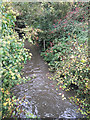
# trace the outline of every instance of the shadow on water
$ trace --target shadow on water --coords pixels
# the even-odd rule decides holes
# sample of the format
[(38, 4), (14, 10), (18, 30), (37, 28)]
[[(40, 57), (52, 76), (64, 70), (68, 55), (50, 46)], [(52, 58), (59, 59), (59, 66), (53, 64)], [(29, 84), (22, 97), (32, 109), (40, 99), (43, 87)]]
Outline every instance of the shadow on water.
[[(31, 76), (36, 76), (35, 78), (30, 81), (29, 81), (24, 84), (18, 85), (20, 86), (15, 86), (13, 90), (14, 94), (20, 99), (21, 98), (25, 95), (26, 97), (24, 101), (24, 102), (21, 103), (22, 108), (25, 109), (26, 113), (23, 113), (23, 111), (20, 115), (21, 118), (25, 118), (27, 113), (32, 113), (36, 116), (42, 118), (46, 117), (57, 118), (79, 118), (81, 117), (80, 113), (76, 113), (77, 106), (74, 105), (70, 103), (68, 99), (62, 100), (62, 98), (58, 93), (54, 87), (52, 87), (53, 83), (52, 81), (52, 84), (46, 75), (49, 73), (48, 66), (44, 61), (40, 55), (39, 52), (39, 47), (35, 46), (36, 45), (31, 45), (27, 42), (25, 42), (25, 48), (28, 48), (32, 54), (33, 55), (31, 61), (27, 60), (27, 65), (26, 63), (23, 70), (24, 72), (24, 76), (28, 76), (33, 77)], [(65, 96), (68, 97), (68, 96), (65, 92)], [(60, 92), (62, 92), (61, 90)]]

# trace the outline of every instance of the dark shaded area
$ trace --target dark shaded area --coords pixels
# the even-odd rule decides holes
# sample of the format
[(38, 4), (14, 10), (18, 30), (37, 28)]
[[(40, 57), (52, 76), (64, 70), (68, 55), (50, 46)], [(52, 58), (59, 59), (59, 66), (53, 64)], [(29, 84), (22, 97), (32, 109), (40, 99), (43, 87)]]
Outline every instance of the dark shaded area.
[(25, 33), (21, 31), (20, 30), (20, 29), (25, 28), (26, 28), (25, 22), (21, 20), (21, 16), (17, 16), (16, 19), (15, 26), (15, 30), (19, 35), (20, 40), (22, 37), (23, 39), (23, 35), (25, 35)]
[(76, 85), (72, 83), (71, 83), (69, 87), (72, 89), (78, 90), (76, 89), (80, 88)]

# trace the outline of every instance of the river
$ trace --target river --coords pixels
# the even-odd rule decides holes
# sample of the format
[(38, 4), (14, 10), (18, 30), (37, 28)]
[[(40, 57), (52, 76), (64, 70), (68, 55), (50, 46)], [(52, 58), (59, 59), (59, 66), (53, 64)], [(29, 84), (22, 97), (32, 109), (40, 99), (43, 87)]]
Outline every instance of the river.
[[(51, 74), (48, 69), (48, 66), (40, 55), (39, 47), (38, 47), (35, 45), (30, 45), (27, 40), (27, 42), (25, 42), (25, 48), (28, 48), (32, 54), (33, 55), (31, 61), (27, 60), (27, 62), (24, 66), (23, 72), (25, 77), (31, 77), (33, 78), (29, 81), (25, 83), (14, 87), (13, 90), (14, 94), (20, 99), (20, 98), (24, 97), (24, 95), (26, 96), (24, 102), (21, 103), (22, 109), (26, 110), (24, 111), (26, 112), (22, 112), (20, 115), (21, 118), (25, 118), (27, 115), (28, 117), (30, 116), (26, 113), (33, 113), (35, 117), (36, 116), (42, 118), (48, 118), (46, 117), (55, 118), (68, 118), (72, 119), (75, 118), (79, 118), (81, 117), (80, 113), (76, 113), (77, 106), (76, 106), (69, 101), (68, 99), (62, 100), (62, 96), (59, 95), (59, 92), (65, 94), (65, 97), (68, 98), (68, 96), (70, 93), (68, 94), (65, 92), (61, 90), (57, 91), (54, 85), (55, 83), (55, 81), (48, 79), (48, 76), (51, 75)], [(27, 103), (27, 104), (25, 103), (26, 101)]]

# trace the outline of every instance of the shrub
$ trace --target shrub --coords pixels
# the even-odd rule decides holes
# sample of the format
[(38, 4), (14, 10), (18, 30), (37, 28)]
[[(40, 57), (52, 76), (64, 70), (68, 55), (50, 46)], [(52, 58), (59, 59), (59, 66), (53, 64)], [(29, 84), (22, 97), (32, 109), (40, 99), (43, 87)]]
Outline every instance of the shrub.
[(3, 118), (6, 117), (10, 117), (14, 110), (15, 109), (14, 106), (16, 102), (16, 100), (15, 96), (12, 95), (10, 91), (12, 87), (26, 81), (26, 79), (21, 77), (21, 70), (23, 67), (23, 63), (26, 63), (26, 61), (28, 58), (31, 59), (31, 53), (28, 53), (28, 49), (25, 49), (24, 46), (24, 40), (21, 39), (20, 40), (18, 34), (11, 28), (15, 26), (14, 21), (16, 20), (16, 16), (20, 14), (12, 8), (11, 3), (4, 3), (1, 5), (2, 15), (2, 26), (1, 31), (2, 35), (1, 44), (0, 52), (2, 64), (1, 68), (1, 72), (2, 76), (1, 75), (2, 81), (2, 86), (1, 90), (2, 94), (2, 112)]
[[(74, 18), (70, 16), (72, 15), (70, 14), (74, 14), (75, 11), (73, 11), (73, 13), (71, 12), (67, 13), (67, 14), (64, 20), (60, 19), (56, 20), (56, 22), (57, 23), (53, 24), (52, 29), (45, 32), (39, 34), (39, 38), (38, 42), (40, 46), (41, 47), (43, 52), (40, 54), (45, 57), (44, 58), (49, 64), (50, 65), (52, 66), (52, 64), (55, 70), (55, 65), (57, 69), (58, 62), (59, 60), (59, 62), (63, 60), (64, 59), (68, 56), (70, 46), (73, 46), (73, 42), (77, 42), (81, 44), (86, 43), (84, 42), (88, 40), (88, 25), (87, 18), (84, 23), (83, 19), (81, 23), (80, 21), (79, 23), (78, 18), (75, 18), (75, 21)], [(78, 15), (81, 15), (82, 16), (81, 12), (81, 8), (79, 11), (78, 9)], [(46, 51), (42, 48), (44, 48), (43, 41), (45, 41), (45, 45)], [(70, 42), (72, 39), (72, 43)], [(66, 57), (65, 55), (66, 53)], [(50, 58), (49, 56), (50, 54)]]
[[(77, 91), (77, 92), (76, 96), (70, 98), (73, 98), (76, 103), (80, 106), (81, 113), (85, 114), (87, 115), (89, 111), (88, 112), (89, 106), (89, 88), (90, 90), (89, 81), (89, 70), (88, 55), (88, 51), (87, 44), (88, 44), (87, 42), (83, 44), (80, 45), (75, 42), (73, 42), (74, 47), (72, 48), (71, 51), (72, 54), (71, 55), (69, 53), (69, 56), (67, 60), (63, 60), (61, 63), (59, 69), (58, 67), (55, 75), (55, 79), (56, 79), (58, 83), (56, 84), (60, 86), (58, 87), (61, 87), (67, 91), (71, 90), (71, 88), (72, 86), (72, 89), (76, 89)], [(82, 110), (84, 107), (84, 113)], [(73, 49), (74, 52), (72, 53), (72, 49)], [(63, 75), (63, 78), (60, 77)]]

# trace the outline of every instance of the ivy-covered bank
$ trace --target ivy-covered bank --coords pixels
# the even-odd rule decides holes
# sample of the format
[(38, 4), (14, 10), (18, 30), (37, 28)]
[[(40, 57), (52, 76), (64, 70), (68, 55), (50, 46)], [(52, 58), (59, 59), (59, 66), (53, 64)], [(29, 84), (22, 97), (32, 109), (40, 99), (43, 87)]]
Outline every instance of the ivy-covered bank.
[(19, 110), (20, 105), (19, 100), (15, 98), (15, 97), (10, 91), (10, 90), (13, 86), (18, 85), (21, 83), (26, 81), (27, 80), (23, 77), (21, 77), (21, 70), (23, 67), (23, 63), (27, 63), (26, 62), (27, 59), (31, 59), (31, 53), (29, 53), (29, 50), (24, 48), (24, 39), (19, 39), (19, 37), (17, 33), (16, 33), (14, 29), (15, 25), (16, 16), (20, 15), (19, 14), (18, 11), (14, 10), (14, 9), (11, 5), (11, 3), (7, 2), (9, 3), (2, 3), (2, 5), (0, 6), (2, 17), (2, 27), (0, 27), (0, 29), (2, 36), (0, 44), (0, 50), (1, 62), (2, 62), (0, 70), (1, 74), (2, 86), (1, 90), (2, 94), (2, 112), (0, 113), (2, 116), (2, 118), (7, 118), (12, 116), (13, 118), (15, 114), (13, 111), (15, 111), (19, 113), (23, 111), (20, 108)]

